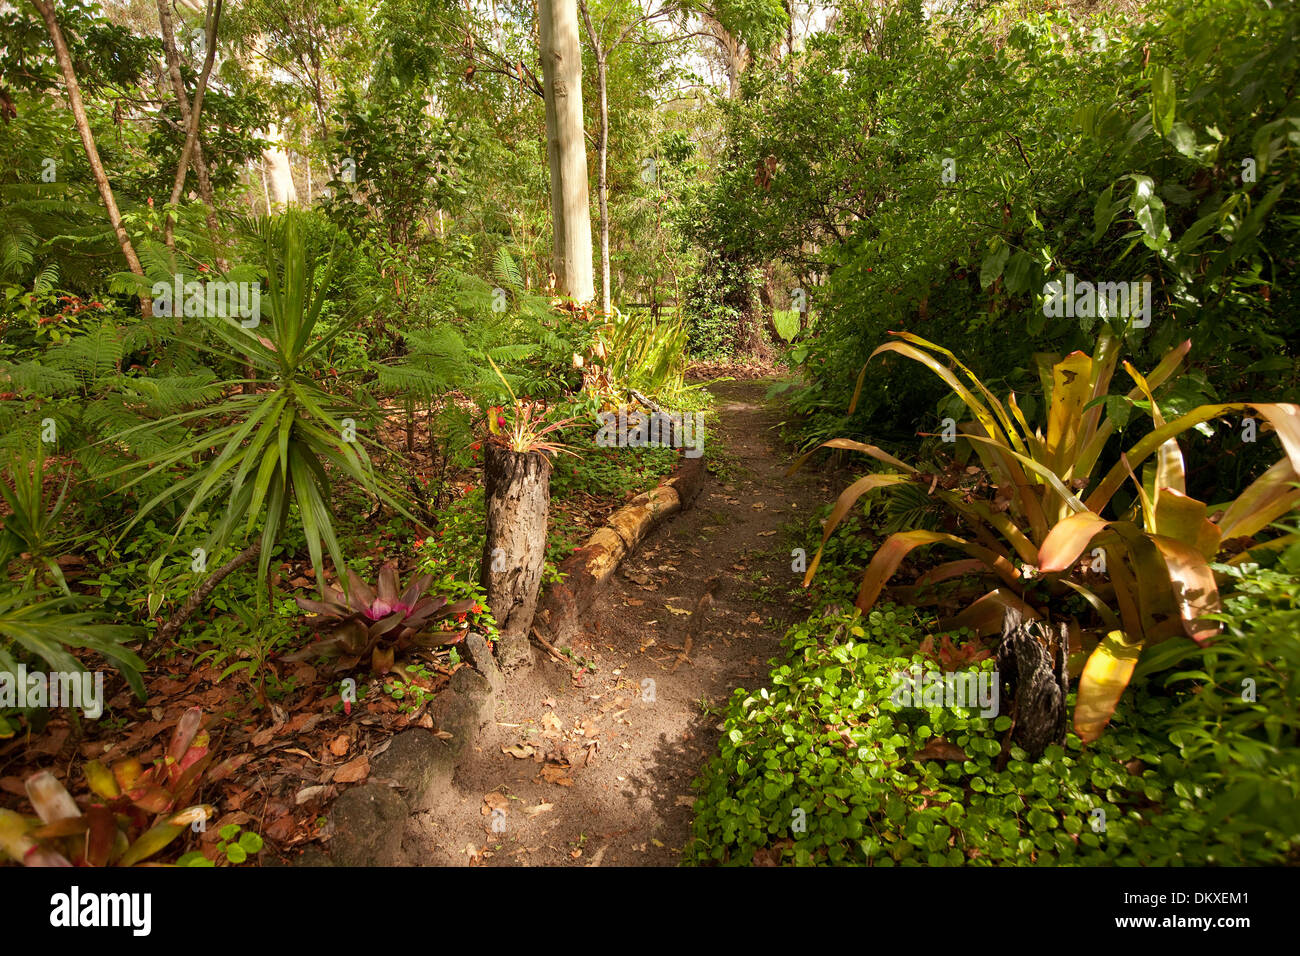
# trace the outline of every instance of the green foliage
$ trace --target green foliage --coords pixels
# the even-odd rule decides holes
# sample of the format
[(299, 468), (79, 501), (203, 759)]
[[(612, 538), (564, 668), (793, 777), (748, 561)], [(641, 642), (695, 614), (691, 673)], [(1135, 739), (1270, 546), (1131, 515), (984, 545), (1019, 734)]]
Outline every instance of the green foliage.
[[(1158, 734), (1145, 732), (1170, 712), (1169, 702), (1143, 694), (1122, 706), (1110, 734), (1085, 750), (1073, 734), (1032, 763), (1013, 745), (1000, 767), (1001, 740), (1011, 720), (960, 707), (901, 707), (893, 698), (896, 675), (915, 666), (933, 670), (935, 664), (914, 650), (923, 631), (911, 613), (881, 606), (868, 615), (831, 611), (791, 628), (765, 688), (736, 691), (728, 705), (719, 751), (698, 780), (694, 839), (684, 855), (687, 863), (745, 865), (761, 861), (801, 865), (1036, 865), (1067, 864), (1140, 865), (1275, 864), (1284, 861), (1300, 834), (1267, 824), (1222, 836), (1215, 830), (1209, 806), (1217, 791), (1212, 783), (1189, 778), (1179, 750)], [(941, 760), (921, 752), (938, 740), (962, 750)], [(975, 671), (989, 673), (993, 662), (985, 660)]]
[(1224, 636), (1205, 647), (1188, 647), (1163, 682), (1174, 688), (1193, 682), (1195, 686), (1169, 717), (1162, 732), (1178, 747), (1187, 765), (1189, 778), (1208, 783), (1215, 793), (1206, 810), (1217, 840), (1239, 844), (1269, 832), (1300, 835), (1300, 664), (1300, 546), (1291, 545), (1272, 567), (1216, 565), (1234, 589), (1216, 618), (1225, 624)]
[(0, 672), (15, 675), (20, 660), (40, 659), (52, 671), (83, 674), (87, 668), (70, 650), (82, 649), (100, 654), (116, 666), (140, 698), (145, 698), (140, 673), (144, 665), (128, 645), (139, 637), (139, 629), (130, 625), (108, 622), (104, 613), (92, 600), (81, 595), (56, 593), (50, 596), (43, 590), (6, 583), (0, 587)]
[[(327, 549), (336, 569), (345, 566), (330, 504), (332, 484), (327, 468), (403, 511), (387, 483), (375, 473), (364, 445), (379, 446), (365, 435), (366, 411), (355, 402), (323, 388), (315, 372), (318, 356), (342, 327), (318, 336), (317, 331), (329, 284), (329, 265), (319, 278), (306, 250), (295, 214), (276, 221), (264, 221), (261, 230), (268, 288), (263, 295), (263, 310), (270, 326), (248, 327), (230, 317), (208, 317), (204, 325), (229, 352), (194, 338), (193, 346), (248, 363), (253, 371), (252, 390), (227, 395), (220, 402), (161, 419), (156, 427), (182, 425), (194, 430), (186, 442), (145, 460), (148, 471), (124, 485), (128, 488), (147, 477), (168, 474), (219, 447), (221, 451), (144, 503), (133, 522), (133, 526), (163, 503), (178, 497), (187, 501), (177, 525), (178, 534), (194, 517), (195, 513), (221, 495), (227, 499), (209, 541), (209, 552), (224, 546), (240, 533), (249, 534), (260, 523), (259, 581), (266, 581), (270, 558), (295, 507), (314, 568), (323, 573), (322, 551)], [(224, 389), (233, 390), (246, 382), (225, 382)]]
[(715, 254), (708, 257), (702, 270), (687, 288), (685, 310), (689, 318), (688, 352), (693, 359), (707, 361), (731, 358), (743, 353), (748, 343), (741, 339), (745, 323), (751, 320), (758, 288), (758, 272), (752, 268), (747, 268), (733, 259)]
[(556, 463), (551, 480), (551, 495), (557, 499), (569, 500), (571, 495), (582, 494), (600, 500), (618, 500), (654, 486), (658, 480), (671, 472), (679, 457), (675, 449), (656, 446), (641, 448), (602, 448), (593, 446), (580, 449), (580, 460), (572, 463), (565, 461)]
[(656, 319), (651, 313), (641, 310), (625, 312), (615, 309), (608, 325), (599, 331), (605, 362), (615, 388), (634, 389), (660, 402), (673, 405), (687, 388), (684, 379), (689, 331), (676, 316), (665, 315)]
[(42, 565), (51, 578), (66, 595), (71, 593), (56, 558), (68, 547), (60, 520), (65, 510), (70, 473), (65, 475), (56, 498), (51, 502), (46, 492), (45, 447), (41, 442), (33, 459), (27, 454), (13, 454), (8, 463), (8, 471), (12, 485), (8, 481), (0, 482), (0, 493), (3, 497), (8, 511), (0, 531), (0, 567), (6, 568), (21, 555), (29, 566), (24, 577), (28, 586), (37, 583), (37, 567)]
[[(1211, 393), (1202, 400), (1231, 400), (1267, 389), (1288, 399), (1299, 382), (1288, 316), (1294, 312), (1297, 239), (1295, 207), (1299, 116), (1293, 95), (1299, 14), (1294, 6), (1230, 0), (1193, 0), (1150, 9), (1141, 19), (1003, 2), (921, 17), (919, 4), (847, 5), (833, 29), (813, 36), (794, 61), (755, 66), (745, 77), (745, 96), (727, 107), (728, 155), (700, 200), (698, 241), (750, 263), (784, 262), (806, 279), (823, 319), (820, 336), (799, 356), (806, 384), (795, 408), (812, 416), (805, 438), (825, 438), (824, 417), (841, 415), (865, 357), (888, 330), (907, 329), (931, 339), (961, 343), (966, 361), (996, 391), (1036, 392), (1032, 354), (1085, 348), (1100, 316), (1051, 319), (1043, 313), (1043, 285), (1068, 273), (1092, 281), (1153, 280), (1152, 326), (1131, 336), (1137, 363), (1147, 365), (1189, 336), (1198, 346), (1190, 359)], [(933, 384), (891, 365), (868, 378), (853, 426), (881, 438), (909, 436), (933, 421), (927, 413), (943, 395)]]

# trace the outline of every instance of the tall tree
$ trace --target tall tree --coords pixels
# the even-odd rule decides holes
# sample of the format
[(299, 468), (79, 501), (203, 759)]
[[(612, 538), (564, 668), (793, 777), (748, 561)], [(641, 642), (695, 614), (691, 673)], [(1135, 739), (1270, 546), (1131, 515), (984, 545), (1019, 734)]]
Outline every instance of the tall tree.
[[(175, 207), (180, 202), (189, 167), (193, 161), (201, 170), (204, 166), (199, 141), (200, 119), (204, 95), (214, 62), (223, 0), (210, 0), (205, 19), (204, 40), (205, 54), (203, 66), (197, 84), (192, 104), (185, 103), (185, 92), (180, 79), (178, 61), (174, 59), (175, 49), (174, 42), (167, 44), (171, 31), (170, 17), (166, 15), (165, 2), (159, 2), (165, 46), (169, 46), (169, 72), (173, 72), (173, 82), (176, 87), (179, 107), (186, 124), (186, 134), (171, 194), (171, 206)], [(216, 245), (215, 214), (211, 212), (211, 196), (210, 183), (206, 195), (202, 195), (206, 172), (199, 172), (198, 178), (203, 201), (209, 205), (209, 227)], [(174, 253), (174, 221), (169, 211), (164, 232), (167, 246)], [(173, 71), (172, 63), (178, 63)]]
[[(110, 222), (130, 271), (143, 279), (145, 274), (125, 227), (110, 184), (99, 156), (83, 101), (70, 54), (52, 5), (48, 0), (31, 0), (45, 22), (65, 84), (70, 107), (96, 185), (109, 217)], [(147, 296), (141, 296), (142, 310), (146, 318), (152, 317), (152, 300)]]
[(554, 236), (553, 259), (559, 293), (582, 304), (594, 300), (594, 286), (587, 164), (581, 88), (581, 57), (576, 0), (539, 0), (539, 43), (542, 61)]
[(607, 315), (611, 312), (610, 242), (608, 161), (609, 139), (608, 75), (609, 57), (621, 46), (629, 41), (655, 44), (670, 43), (694, 34), (633, 38), (646, 31), (653, 22), (672, 19), (678, 15), (679, 8), (675, 0), (671, 0), (655, 7), (652, 0), (640, 0), (629, 20), (616, 34), (611, 40), (604, 39), (606, 29), (617, 17), (617, 13), (611, 14), (598, 27), (593, 21), (587, 0), (578, 0), (588, 41), (591, 47), (597, 73), (598, 121), (597, 149), (598, 165), (598, 201), (602, 280), (601, 291), (602, 311)]

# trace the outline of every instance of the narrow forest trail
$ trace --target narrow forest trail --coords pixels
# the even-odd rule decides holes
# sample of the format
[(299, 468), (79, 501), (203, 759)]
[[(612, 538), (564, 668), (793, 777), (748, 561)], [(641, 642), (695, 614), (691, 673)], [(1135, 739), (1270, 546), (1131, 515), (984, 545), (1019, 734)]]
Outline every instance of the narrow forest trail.
[[(785, 629), (800, 615), (786, 595), (799, 576), (791, 569), (789, 523), (802, 520), (832, 495), (831, 481), (809, 470), (786, 477), (791, 456), (776, 434), (781, 408), (763, 401), (769, 381), (725, 382), (711, 388), (717, 402), (708, 422), (705, 453), (711, 471), (693, 507), (663, 523), (623, 565), (586, 614), (585, 633), (571, 646), (575, 655), (596, 667), (575, 679), (572, 670), (548, 658), (508, 683), (492, 720), (460, 762), (451, 787), (433, 809), (410, 818), (402, 848), (414, 865), (676, 865), (691, 832), (692, 781), (715, 750), (721, 708), (735, 687), (761, 686)], [(712, 576), (720, 577), (712, 606), (704, 616), (688, 660), (675, 668), (696, 604)]]

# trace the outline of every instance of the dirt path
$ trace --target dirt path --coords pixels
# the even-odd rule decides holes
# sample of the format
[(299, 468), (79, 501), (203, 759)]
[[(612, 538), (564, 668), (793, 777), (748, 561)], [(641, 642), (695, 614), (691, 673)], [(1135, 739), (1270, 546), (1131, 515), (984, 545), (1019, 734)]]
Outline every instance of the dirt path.
[[(692, 781), (716, 747), (720, 709), (735, 687), (761, 684), (784, 629), (800, 615), (786, 595), (798, 577), (791, 569), (791, 539), (785, 529), (831, 497), (831, 483), (810, 471), (786, 478), (790, 456), (775, 433), (781, 409), (763, 403), (766, 381), (717, 384), (706, 448), (711, 473), (693, 508), (663, 524), (620, 569), (588, 612), (584, 637), (574, 642), (573, 653), (596, 668), (575, 678), (573, 670), (547, 658), (506, 689), (495, 716), (461, 764), (443, 804), (411, 819), (403, 842), (407, 859), (417, 865), (675, 865), (691, 831)], [(706, 580), (717, 574), (720, 583), (687, 661), (673, 669)]]

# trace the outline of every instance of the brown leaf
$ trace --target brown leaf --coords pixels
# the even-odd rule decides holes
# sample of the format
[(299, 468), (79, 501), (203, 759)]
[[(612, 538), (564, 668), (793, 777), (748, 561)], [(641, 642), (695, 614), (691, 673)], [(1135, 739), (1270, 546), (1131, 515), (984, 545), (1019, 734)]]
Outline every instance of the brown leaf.
[(335, 783), (354, 783), (365, 779), (370, 771), (369, 758), (363, 755), (339, 767), (333, 778)]
[(913, 759), (920, 761), (932, 760), (951, 761), (964, 761), (970, 759), (963, 749), (940, 738), (936, 737), (929, 741), (926, 747), (914, 754)]
[(310, 733), (325, 716), (319, 712), (299, 714), (290, 719), (285, 725), (284, 729), (286, 733)]
[(292, 817), (287, 811), (268, 822), (262, 832), (264, 836), (277, 842), (285, 842), (293, 833), (295, 825)]
[(329, 749), (332, 754), (339, 757), (343, 756), (348, 752), (350, 745), (350, 741), (346, 734), (338, 734), (329, 744)]
[(549, 764), (544, 766), (541, 771), (541, 775), (542, 779), (549, 783), (569, 787), (573, 785), (573, 779), (566, 774), (564, 769), (558, 766)]

